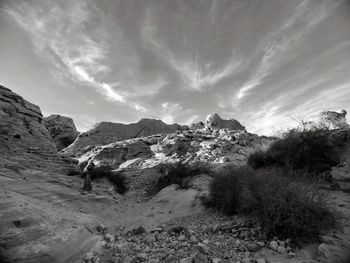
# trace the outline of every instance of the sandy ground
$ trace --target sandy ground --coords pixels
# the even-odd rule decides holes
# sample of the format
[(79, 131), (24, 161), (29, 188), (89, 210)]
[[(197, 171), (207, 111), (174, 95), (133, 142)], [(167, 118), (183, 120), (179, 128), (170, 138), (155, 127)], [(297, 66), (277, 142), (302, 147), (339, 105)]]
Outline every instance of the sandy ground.
[[(4, 170), (0, 170), (0, 251), (3, 258), (7, 258), (9, 262), (74, 262), (79, 259), (96, 245), (101, 238), (96, 228), (100, 224), (105, 225), (112, 233), (122, 226), (130, 229), (141, 225), (149, 229), (174, 219), (205, 212), (199, 203), (197, 190), (178, 190), (174, 187), (170, 187), (159, 193), (149, 201), (140, 201), (140, 195), (135, 191), (123, 196), (116, 193), (109, 184), (102, 182), (95, 184), (93, 194), (81, 194), (82, 179), (63, 175), (30, 170), (23, 171), (19, 174)], [(331, 191), (331, 197), (344, 218), (343, 229), (326, 234), (332, 239), (327, 244), (331, 251), (326, 262), (344, 262), (341, 257), (350, 247), (350, 194), (343, 191)], [(283, 262), (316, 262), (318, 244), (311, 244), (297, 252), (297, 258), (292, 259), (267, 249), (261, 251), (272, 263)]]

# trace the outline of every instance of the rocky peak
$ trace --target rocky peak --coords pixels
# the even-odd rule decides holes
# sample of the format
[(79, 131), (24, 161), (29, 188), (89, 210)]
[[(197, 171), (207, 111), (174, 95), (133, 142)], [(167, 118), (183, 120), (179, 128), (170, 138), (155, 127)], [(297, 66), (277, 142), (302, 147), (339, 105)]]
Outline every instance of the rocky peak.
[(207, 116), (205, 121), (205, 125), (207, 128), (216, 129), (221, 129), (226, 128), (232, 130), (245, 130), (245, 127), (240, 124), (237, 120), (233, 119), (226, 120), (221, 118), (217, 113), (212, 113)]
[(58, 150), (59, 151), (72, 144), (79, 134), (72, 119), (69, 117), (54, 114), (44, 118), (44, 123), (46, 127), (49, 132), (51, 137), (55, 143)]

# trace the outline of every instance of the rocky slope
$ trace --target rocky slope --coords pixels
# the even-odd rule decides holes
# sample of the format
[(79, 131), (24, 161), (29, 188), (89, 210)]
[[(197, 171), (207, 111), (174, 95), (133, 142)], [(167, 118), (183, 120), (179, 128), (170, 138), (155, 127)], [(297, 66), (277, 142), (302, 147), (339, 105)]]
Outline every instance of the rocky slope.
[(59, 151), (65, 148), (75, 141), (79, 134), (72, 119), (68, 117), (54, 114), (44, 118), (44, 124), (54, 142), (56, 146), (58, 151)]
[(186, 129), (188, 127), (175, 124), (169, 125), (164, 123), (160, 120), (146, 119), (142, 119), (136, 123), (129, 124), (125, 124), (106, 122), (102, 122), (98, 124), (93, 128), (86, 132), (80, 134), (73, 144), (64, 150), (65, 153), (76, 155), (80, 154), (87, 147), (103, 145), (110, 143), (129, 139), (157, 134), (161, 134), (173, 132)]
[(27, 101), (7, 88), (0, 86), (0, 169), (6, 169), (14, 171), (18, 171), (26, 168), (39, 169), (53, 171), (65, 171), (66, 173), (76, 171), (76, 162), (69, 158), (58, 154), (56, 147), (43, 123), (43, 117), (39, 107)]

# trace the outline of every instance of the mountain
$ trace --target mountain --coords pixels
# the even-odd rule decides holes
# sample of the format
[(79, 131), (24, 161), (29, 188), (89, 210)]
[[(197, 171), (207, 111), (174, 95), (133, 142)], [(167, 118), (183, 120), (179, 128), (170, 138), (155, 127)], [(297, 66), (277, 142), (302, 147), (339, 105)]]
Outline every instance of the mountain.
[(169, 133), (187, 129), (187, 127), (176, 124), (172, 124), (170, 125), (165, 123), (160, 120), (150, 119), (140, 119), (137, 123), (126, 124), (107, 122), (103, 122), (99, 123), (94, 127), (86, 132), (80, 134), (78, 137), (70, 146), (63, 150), (63, 152), (74, 155), (78, 155), (83, 152), (86, 147), (90, 148), (93, 146), (103, 145), (114, 142), (119, 141), (151, 135)]

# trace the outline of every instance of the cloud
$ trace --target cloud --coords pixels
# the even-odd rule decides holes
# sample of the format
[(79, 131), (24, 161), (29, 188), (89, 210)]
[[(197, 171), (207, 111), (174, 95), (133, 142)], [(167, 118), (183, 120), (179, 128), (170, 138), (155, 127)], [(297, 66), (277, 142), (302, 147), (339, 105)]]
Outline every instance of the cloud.
[(286, 62), (288, 58), (287, 53), (294, 47), (302, 41), (317, 25), (327, 17), (329, 11), (339, 5), (340, 2), (325, 1), (315, 7), (313, 4), (311, 8), (311, 1), (307, 0), (303, 0), (297, 7), (290, 18), (281, 26), (277, 30), (272, 32), (262, 40), (256, 50), (263, 50), (263, 54), (259, 64), (258, 65), (248, 81), (244, 83), (240, 89), (234, 94), (234, 103), (236, 104), (248, 94), (252, 90), (256, 88), (263, 83), (265, 78), (270, 75), (276, 70), (281, 67), (281, 64)]
[[(186, 52), (182, 54), (175, 53), (171, 51), (157, 34), (157, 28), (152, 18), (154, 14), (150, 7), (145, 13), (144, 20), (142, 24), (141, 37), (145, 44), (151, 51), (167, 63), (181, 78), (184, 84), (182, 88), (194, 91), (204, 91), (228, 77), (232, 77), (240, 71), (240, 67), (242, 63), (240, 58), (232, 51), (225, 63), (221, 67), (217, 66), (214, 70), (212, 67), (213, 61), (202, 60), (198, 52)], [(186, 38), (184, 38), (184, 42), (186, 42)]]
[(8, 7), (4, 9), (17, 23), (24, 30), (30, 35), (38, 53), (47, 58), (57, 67), (59, 75), (63, 75), (77, 81), (83, 82), (88, 84), (112, 101), (125, 102), (125, 97), (112, 88), (109, 84), (95, 80), (98, 75), (109, 70), (108, 66), (103, 63), (108, 53), (108, 46), (107, 41), (103, 36), (107, 35), (102, 26), (95, 29), (95, 35), (101, 37), (97, 39), (89, 35), (86, 28), (94, 13), (98, 15), (98, 10), (94, 5), (92, 1), (74, 1), (69, 4), (65, 1), (61, 1), (59, 6), (56, 2), (48, 0), (44, 1), (34, 1), (35, 5), (31, 5), (27, 2), (22, 2), (14, 8)]
[(182, 108), (179, 103), (173, 103), (165, 102), (161, 104), (161, 118), (164, 122), (169, 123), (174, 123), (174, 118), (181, 112)]
[[(39, 55), (49, 60), (51, 64), (57, 69), (52, 71), (58, 79), (68, 78), (72, 80), (87, 84), (92, 87), (109, 100), (125, 104), (138, 111), (145, 112), (146, 108), (137, 102), (138, 97), (154, 95), (169, 83), (163, 75), (159, 74), (154, 78), (144, 78), (139, 68), (140, 60), (131, 50), (131, 46), (125, 38), (118, 26), (95, 5), (94, 1), (88, 0), (79, 0), (72, 2), (65, 0), (58, 2), (50, 0), (41, 1), (37, 0), (33, 2), (21, 2), (15, 6), (9, 6), (4, 9), (21, 28), (29, 34)], [(111, 65), (116, 73), (117, 81), (103, 81), (112, 70)], [(110, 61), (110, 55), (113, 50), (113, 59), (124, 62), (117, 68)], [(95, 20), (99, 23), (91, 23)]]

